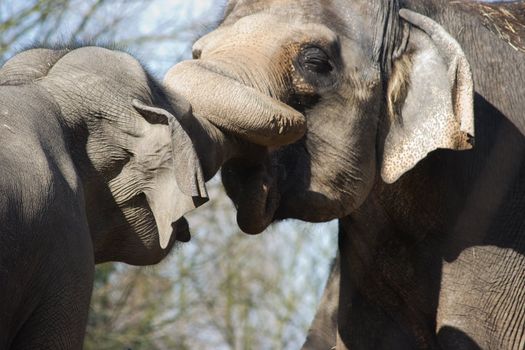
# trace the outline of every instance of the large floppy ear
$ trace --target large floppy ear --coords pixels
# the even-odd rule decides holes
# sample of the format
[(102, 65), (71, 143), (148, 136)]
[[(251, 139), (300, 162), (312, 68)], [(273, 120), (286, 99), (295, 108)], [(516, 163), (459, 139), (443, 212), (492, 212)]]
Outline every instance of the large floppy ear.
[(469, 64), (461, 47), (441, 26), (429, 18), (404, 8), (399, 14), (406, 22), (409, 38), (405, 51), (396, 59), (388, 85), (388, 106), (390, 121), (390, 127), (384, 143), (381, 173), (383, 180), (388, 183), (393, 183), (402, 175), (412, 168), (430, 152), (440, 148), (458, 150), (470, 149), (474, 131), (473, 92), (473, 81)]
[(181, 218), (184, 214), (205, 203), (208, 199), (204, 178), (197, 154), (190, 138), (178, 121), (171, 113), (164, 109), (147, 105), (137, 100), (133, 100), (133, 107), (151, 124), (166, 124), (169, 128), (171, 136), (171, 145), (170, 156), (172, 161), (168, 163), (170, 168), (157, 172), (151, 186), (144, 190), (146, 198), (155, 218), (159, 234), (160, 245), (163, 249), (168, 245), (173, 229), (172, 224)]

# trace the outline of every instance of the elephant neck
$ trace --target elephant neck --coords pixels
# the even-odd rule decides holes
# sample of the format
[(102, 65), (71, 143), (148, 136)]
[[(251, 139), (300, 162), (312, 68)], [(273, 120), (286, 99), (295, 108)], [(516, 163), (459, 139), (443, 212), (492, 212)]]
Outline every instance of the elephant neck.
[[(523, 232), (525, 217), (521, 215), (525, 202), (525, 139), (509, 121), (500, 118), (478, 99), (476, 127), (478, 137), (474, 150), (458, 152), (442, 150), (434, 152), (393, 184), (384, 184), (379, 179), (370, 195), (360, 208), (349, 216), (340, 220), (339, 245), (341, 260), (341, 296), (366, 296), (366, 300), (340, 300), (340, 305), (348, 305), (347, 309), (339, 310), (339, 314), (353, 315), (360, 302), (379, 306), (386, 316), (379, 315), (385, 328), (401, 327), (406, 334), (414, 334), (418, 348), (433, 348), (438, 313), (450, 306), (453, 313), (468, 319), (470, 314), (477, 321), (485, 319), (496, 304), (488, 303), (486, 310), (477, 305), (468, 305), (475, 299), (457, 301), (449, 296), (465, 296), (473, 290), (488, 293), (487, 280), (506, 280), (508, 269), (501, 268), (504, 260), (513, 266), (524, 266)], [(507, 287), (519, 291), (522, 286), (513, 282), (524, 280), (515, 276)], [(339, 329), (352, 329), (343, 324), (339, 324)], [(469, 276), (470, 280), (465, 284), (462, 276)], [(480, 309), (479, 314), (469, 312)]]
[[(356, 342), (352, 333), (354, 322), (365, 317), (359, 310), (366, 310), (368, 304), (381, 312), (372, 314), (375, 319), (387, 329), (397, 329), (408, 335), (413, 334), (417, 335), (416, 346), (406, 346), (406, 348), (417, 348), (434, 349), (431, 345), (435, 337), (432, 332), (432, 327), (427, 327), (435, 320), (436, 296), (432, 281), (438, 276), (435, 272), (442, 260), (434, 256), (425, 259), (425, 252), (416, 240), (399, 233), (388, 213), (380, 203), (380, 198), (376, 197), (368, 199), (357, 212), (348, 217), (340, 219), (339, 230), (340, 276), (339, 305), (338, 315), (343, 315), (338, 318), (338, 329), (342, 342), (350, 347)], [(383, 334), (371, 334), (366, 336), (378, 342), (382, 341)]]
[[(342, 319), (338, 325), (343, 342), (353, 344), (352, 335), (345, 330), (352, 329), (346, 322), (352, 323), (354, 315), (358, 315), (351, 306), (358, 304), (376, 305), (383, 312), (376, 317), (389, 329), (398, 329), (409, 335), (416, 335), (414, 339), (417, 348), (434, 348), (435, 334), (430, 326), (434, 322), (437, 308), (439, 273), (442, 262), (442, 253), (446, 240), (446, 192), (443, 192), (445, 183), (437, 180), (431, 176), (426, 180), (424, 174), (432, 162), (425, 161), (393, 184), (385, 184), (379, 178), (371, 193), (359, 209), (347, 217), (340, 219), (339, 232), (339, 249), (341, 265), (340, 304), (344, 306), (338, 313), (349, 316)], [(362, 299), (353, 300), (348, 296), (363, 295)], [(380, 341), (381, 335), (369, 335)]]

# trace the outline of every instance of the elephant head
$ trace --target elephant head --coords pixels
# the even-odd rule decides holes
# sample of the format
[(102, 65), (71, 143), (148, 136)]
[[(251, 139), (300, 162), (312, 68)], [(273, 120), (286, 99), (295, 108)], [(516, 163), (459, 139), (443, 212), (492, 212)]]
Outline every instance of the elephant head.
[[(254, 125), (245, 124), (237, 134), (239, 138), (227, 136), (208, 122), (193, 118), (190, 105), (183, 98), (172, 93), (166, 93), (164, 88), (153, 80), (138, 61), (126, 53), (98, 47), (82, 47), (62, 50), (35, 49), (22, 52), (7, 62), (0, 72), (0, 84), (18, 85), (31, 84), (59, 106), (70, 153), (82, 184), (87, 217), (95, 251), (95, 262), (114, 260), (140, 265), (156, 263), (164, 257), (176, 240), (185, 241), (189, 239), (188, 225), (182, 215), (207, 201), (205, 181), (212, 176), (229, 156), (246, 152), (250, 147), (242, 146), (241, 138), (248, 138), (254, 142), (263, 141), (267, 138), (280, 142), (294, 141), (305, 131), (301, 115), (287, 106), (267, 117), (283, 125), (277, 130), (264, 130), (259, 122)], [(296, 134), (290, 137), (287, 129), (292, 129)]]
[(235, 115), (239, 129), (266, 114), (299, 112), (307, 118), (307, 132), (298, 142), (284, 146), (267, 138), (267, 154), (257, 162), (252, 159), (233, 159), (222, 168), (223, 184), (238, 208), (237, 220), (241, 228), (248, 233), (260, 233), (275, 219), (295, 218), (316, 222), (343, 217), (356, 210), (367, 197), (376, 181), (394, 182), (413, 167), (430, 152), (439, 148), (468, 149), (473, 135), (473, 85), (469, 65), (458, 43), (434, 21), (418, 13), (399, 9), (398, 1), (387, 0), (275, 1), (251, 0), (230, 0), (223, 20), (217, 29), (201, 38), (193, 46), (194, 59), (174, 66), (165, 77), (167, 84), (189, 100), (195, 112), (220, 128)]

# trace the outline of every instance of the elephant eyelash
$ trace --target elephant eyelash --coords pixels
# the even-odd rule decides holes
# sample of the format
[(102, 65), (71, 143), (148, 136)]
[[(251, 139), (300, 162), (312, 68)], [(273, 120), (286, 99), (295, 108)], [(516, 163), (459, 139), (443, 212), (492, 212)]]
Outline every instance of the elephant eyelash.
[(309, 71), (313, 73), (322, 74), (328, 74), (332, 72), (334, 68), (334, 66), (328, 54), (322, 49), (316, 46), (307, 46), (301, 50), (301, 52), (298, 58), (298, 63), (304, 68)]
[[(324, 49), (318, 45), (309, 44), (302, 47), (299, 52), (294, 61), (294, 70), (298, 76), (294, 80), (297, 82), (295, 86), (297, 92), (301, 95), (317, 96), (324, 91), (331, 90), (337, 86), (338, 78), (338, 65), (331, 54), (330, 54)], [(318, 98), (308, 98), (306, 102), (300, 95), (298, 99), (309, 105), (317, 102)], [(330, 53), (334, 50), (329, 50)]]

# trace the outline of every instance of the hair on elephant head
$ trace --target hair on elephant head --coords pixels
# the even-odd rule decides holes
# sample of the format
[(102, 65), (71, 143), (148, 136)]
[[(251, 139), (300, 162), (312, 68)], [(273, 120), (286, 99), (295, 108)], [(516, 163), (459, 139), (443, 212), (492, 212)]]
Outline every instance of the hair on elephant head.
[[(232, 1), (228, 3), (224, 19), (218, 28), (197, 41), (193, 48), (195, 60), (175, 65), (164, 79), (191, 102), (195, 111), (220, 127), (221, 117), (229, 113), (243, 117), (239, 124), (256, 121), (265, 113), (294, 115), (298, 111), (306, 117), (309, 129), (300, 140), (288, 146), (267, 139), (268, 153), (266, 160), (256, 164), (242, 160), (232, 160), (223, 167), (223, 184), (238, 208), (237, 220), (241, 228), (248, 233), (261, 233), (274, 219), (297, 218), (309, 221), (324, 221), (345, 216), (357, 209), (369, 194), (374, 183), (379, 176), (387, 183), (393, 182), (412, 168), (431, 151), (439, 148), (468, 149), (473, 135), (473, 85), (469, 65), (459, 45), (447, 32), (431, 19), (409, 11), (399, 11), (398, 1)], [(202, 96), (216, 96), (217, 100), (206, 99)], [(195, 87), (194, 81), (200, 81), (199, 89)]]

